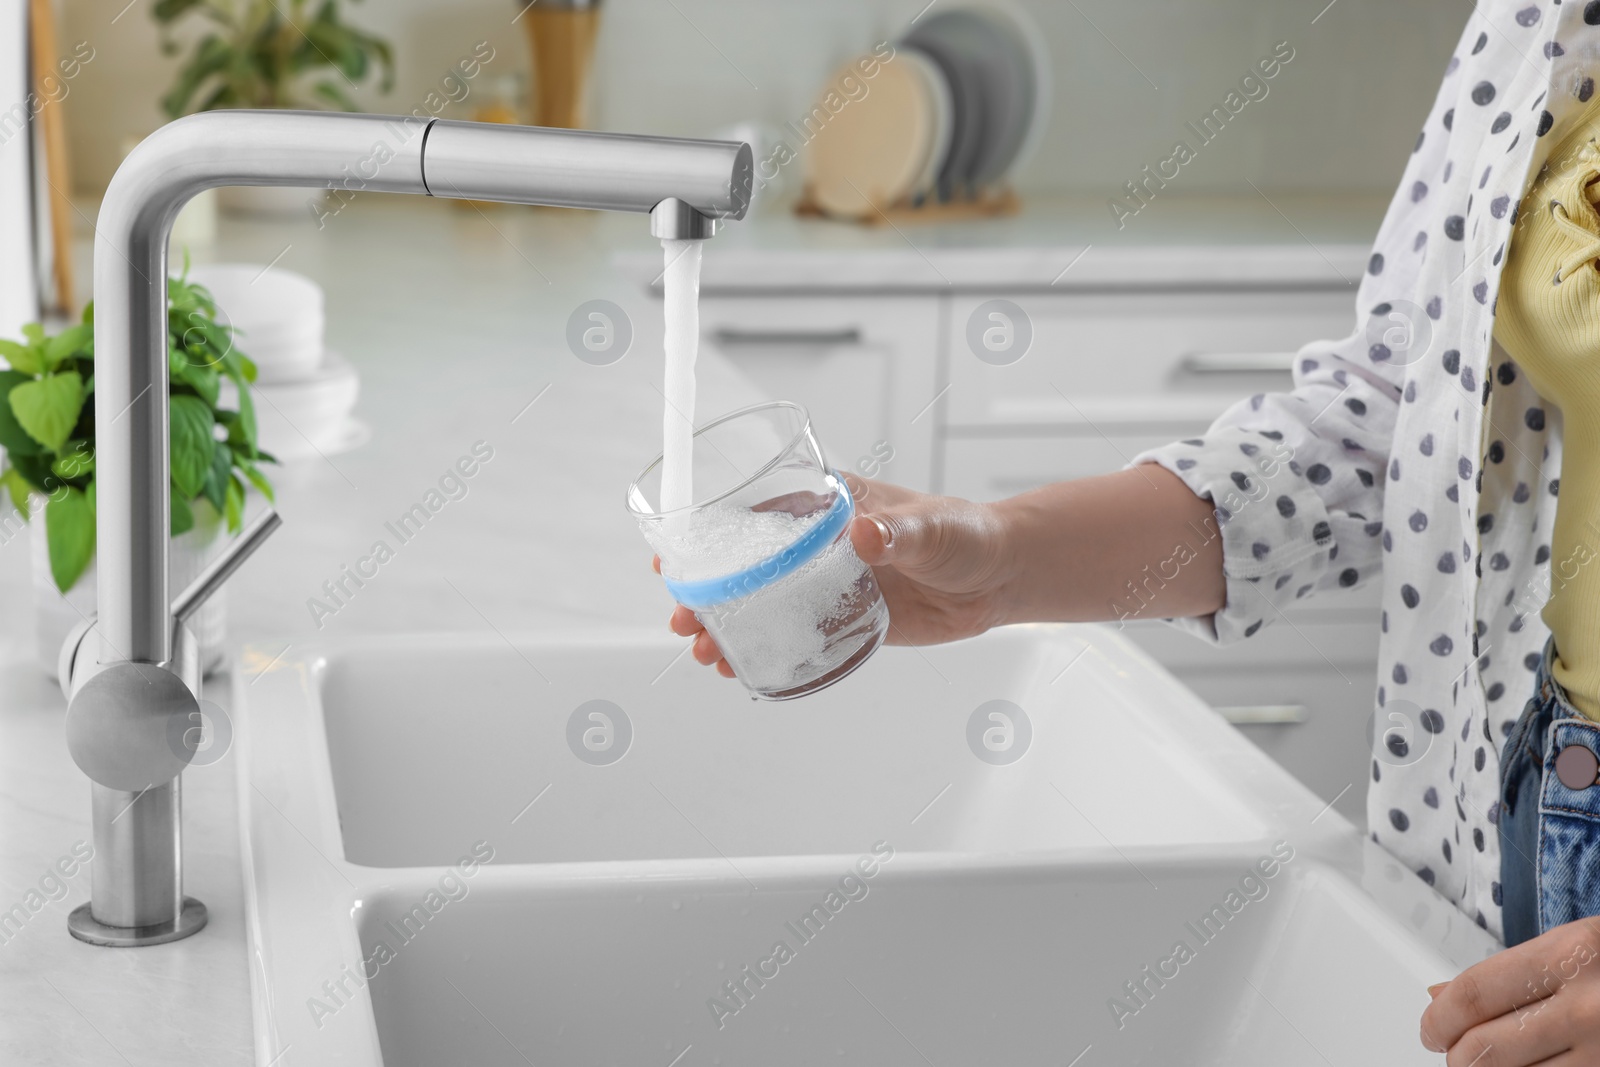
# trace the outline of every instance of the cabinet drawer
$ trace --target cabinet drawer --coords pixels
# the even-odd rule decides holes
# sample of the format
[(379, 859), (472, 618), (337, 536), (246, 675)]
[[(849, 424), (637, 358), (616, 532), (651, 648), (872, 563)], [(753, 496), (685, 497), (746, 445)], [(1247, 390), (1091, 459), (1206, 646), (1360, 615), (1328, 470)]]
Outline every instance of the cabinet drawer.
[(1130, 433), (1111, 428), (1102, 433), (1086, 426), (1079, 432), (1003, 437), (946, 436), (943, 445), (941, 492), (973, 500), (994, 501), (1054, 482), (1103, 474), (1123, 468), (1138, 452), (1205, 431), (1209, 420), (1152, 427)]
[(807, 407), (830, 462), (835, 468), (884, 478), (920, 489), (930, 487), (935, 419), (929, 407), (937, 391), (934, 355), (938, 317), (938, 297), (892, 298), (774, 297), (719, 297), (703, 299), (700, 306), (702, 345), (726, 359), (771, 398), (791, 400)]
[(1213, 647), (1174, 627), (1154, 620), (1131, 623), (1123, 632), (1240, 730), (1245, 736), (1326, 801), (1338, 800), (1334, 807), (1359, 827), (1365, 826), (1365, 798), (1371, 758), (1368, 730), (1375, 704), (1379, 610), (1377, 586), (1369, 589), (1325, 594), (1298, 604), (1251, 638), (1223, 647)]
[[(1299, 602), (1281, 616), (1266, 609), (1267, 626), (1251, 637), (1219, 648), (1167, 623), (1151, 619), (1132, 620), (1122, 632), (1174, 673), (1214, 671), (1252, 678), (1267, 670), (1289, 667), (1329, 674), (1340, 689), (1361, 693), (1370, 699), (1375, 689), (1380, 606), (1376, 586), (1370, 589), (1323, 593)], [(1239, 703), (1268, 704), (1281, 702), (1271, 694), (1260, 694)]]
[(1255, 392), (1287, 389), (1292, 355), (1310, 340), (1347, 336), (1354, 323), (1353, 292), (1344, 289), (1300, 291), (1091, 293), (1014, 296), (1032, 338), (1023, 357), (1007, 363), (1004, 350), (981, 359), (970, 342), (991, 328), (995, 346), (1021, 336), (1022, 324), (1009, 322), (1004, 312), (985, 307), (991, 295), (960, 295), (948, 301), (949, 391), (945, 417), (951, 426), (1035, 425), (1114, 417), (1117, 410), (1161, 421), (1190, 421)]
[(1189, 670), (1174, 672), (1189, 688), (1219, 711), (1268, 706), (1300, 709), (1303, 721), (1279, 724), (1238, 725), (1240, 732), (1361, 829), (1365, 824), (1365, 800), (1372, 758), (1368, 733), (1373, 704), (1371, 676), (1348, 683), (1333, 671), (1271, 669), (1249, 673)]

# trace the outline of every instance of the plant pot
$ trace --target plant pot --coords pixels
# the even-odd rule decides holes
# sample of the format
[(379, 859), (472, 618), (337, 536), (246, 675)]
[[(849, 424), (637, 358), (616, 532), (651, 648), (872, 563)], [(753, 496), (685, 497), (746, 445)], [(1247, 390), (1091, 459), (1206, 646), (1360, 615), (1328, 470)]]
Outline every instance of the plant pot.
[[(93, 561), (65, 595), (56, 588), (50, 569), (44, 514), (45, 499), (35, 495), (30, 504), (29, 538), (34, 590), (36, 653), (38, 665), (50, 679), (57, 680), (57, 663), (60, 649), (71, 629), (96, 610), (96, 567)], [(169, 560), (169, 596), (181, 592), (226, 545), (222, 518), (205, 499), (193, 502), (195, 525), (190, 531), (172, 539)], [(214, 594), (189, 622), (199, 645), (203, 672), (209, 674), (223, 664), (226, 648), (226, 588)]]
[(318, 210), (326, 198), (326, 190), (296, 187), (246, 186), (228, 186), (218, 190), (219, 203), (223, 210), (230, 215), (278, 219), (298, 218), (312, 220), (318, 218)]

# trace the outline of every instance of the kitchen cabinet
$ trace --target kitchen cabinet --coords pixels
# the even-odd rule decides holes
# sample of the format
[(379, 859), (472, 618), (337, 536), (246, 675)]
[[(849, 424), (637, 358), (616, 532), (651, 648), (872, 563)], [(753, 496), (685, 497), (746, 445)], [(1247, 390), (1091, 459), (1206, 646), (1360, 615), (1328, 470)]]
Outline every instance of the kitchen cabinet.
[(730, 361), (769, 396), (799, 402), (809, 410), (829, 463), (838, 469), (925, 489), (931, 487), (936, 434), (934, 413), (940, 300), (935, 296), (827, 297), (715, 296), (701, 299), (702, 345)]
[[(1365, 233), (1348, 243), (1184, 246), (1100, 250), (1067, 273), (1081, 245), (939, 246), (935, 238), (888, 234), (874, 247), (853, 231), (820, 230), (791, 236), (792, 247), (765, 236), (708, 261), (701, 302), (702, 344), (730, 359), (768, 394), (806, 403), (834, 465), (923, 490), (990, 502), (1055, 481), (1115, 471), (1150, 446), (1200, 434), (1228, 405), (1265, 390), (1289, 389), (1292, 355), (1309, 340), (1344, 337), (1354, 321), (1354, 282), (1366, 261)], [(1363, 825), (1378, 647), (1378, 589), (1371, 587), (1307, 600), (1245, 642), (1219, 650), (1159, 621), (1132, 622), (1127, 634), (1273, 757), (1358, 825)], [(642, 282), (660, 272), (652, 258), (639, 258), (633, 274)], [(1026, 353), (986, 347), (993, 341), (1027, 339)], [(852, 243), (847, 249), (806, 246), (807, 241)]]
[[(1256, 392), (1290, 388), (1291, 357), (1306, 341), (1348, 333), (1354, 308), (1348, 288), (1244, 288), (1227, 291), (1160, 289), (1086, 293), (974, 292), (945, 297), (946, 389), (939, 414), (934, 484), (940, 492), (992, 501), (1055, 481), (1115, 471), (1146, 448), (1201, 433), (1226, 407)], [(1133, 623), (1127, 633), (1253, 740), (1356, 823), (1362, 826), (1378, 630), (1376, 588), (1324, 596), (1288, 612), (1250, 640), (1218, 650), (1158, 622)], [(1032, 342), (1020, 359), (990, 361), (973, 349), (971, 322), (1006, 300), (1024, 317)]]
[(1377, 592), (1374, 588), (1318, 597), (1298, 606), (1247, 640), (1224, 648), (1214, 648), (1171, 626), (1155, 621), (1130, 622), (1125, 632), (1251, 740), (1358, 826), (1365, 826), (1365, 794), (1373, 756), (1374, 695), (1379, 634)]
[[(1260, 389), (1286, 387), (1291, 357), (1308, 340), (1346, 335), (1352, 322), (1353, 299), (1343, 287), (1313, 290), (1184, 291), (1171, 289), (1071, 293), (983, 292), (959, 294), (948, 298), (946, 333), (950, 339), (949, 390), (945, 424), (952, 428), (1071, 427), (1091, 433), (1094, 426), (1157, 425), (1210, 419), (1231, 401)], [(984, 310), (1000, 300), (1012, 302), (1032, 335), (1028, 351), (989, 362), (969, 344), (973, 320), (984, 321)]]

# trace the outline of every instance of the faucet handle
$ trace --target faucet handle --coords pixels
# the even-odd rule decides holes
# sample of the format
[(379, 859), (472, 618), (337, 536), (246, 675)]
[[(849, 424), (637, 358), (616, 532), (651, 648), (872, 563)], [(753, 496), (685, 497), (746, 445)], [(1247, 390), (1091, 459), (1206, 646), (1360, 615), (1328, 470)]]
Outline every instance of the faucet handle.
[[(281, 517), (269, 507), (236, 537), (172, 603), (173, 627), (175, 634), (245, 561), (282, 523)], [(98, 655), (83, 660), (82, 650), (96, 628), (98, 617), (92, 613), (70, 631), (58, 655), (58, 680), (63, 694), (70, 702), (91, 673), (98, 670)], [(80, 662), (97, 665), (80, 675)]]
[(281, 517), (269, 506), (230, 543), (222, 554), (214, 560), (174, 600), (171, 608), (175, 628), (186, 623), (225, 582), (265, 541), (282, 523)]
[(159, 665), (124, 662), (105, 666), (82, 684), (69, 701), (65, 725), (67, 745), (72, 759), (91, 780), (110, 789), (127, 792), (146, 790), (172, 780), (188, 765), (194, 754), (187, 746), (172, 741), (172, 723), (198, 722), (200, 705), (184, 680)]

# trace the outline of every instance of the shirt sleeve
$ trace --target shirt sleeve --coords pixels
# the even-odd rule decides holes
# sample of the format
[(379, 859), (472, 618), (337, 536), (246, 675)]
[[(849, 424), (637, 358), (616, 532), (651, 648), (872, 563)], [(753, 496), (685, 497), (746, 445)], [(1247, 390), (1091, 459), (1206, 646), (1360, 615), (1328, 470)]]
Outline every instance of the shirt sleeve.
[(1287, 606), (1320, 590), (1358, 587), (1380, 573), (1386, 532), (1382, 524), (1384, 489), (1396, 458), (1389, 456), (1399, 405), (1415, 401), (1414, 385), (1406, 382), (1406, 366), (1424, 358), (1460, 363), (1460, 352), (1438, 352), (1431, 345), (1432, 329), (1450, 295), (1419, 292), (1419, 271), (1430, 239), (1459, 239), (1459, 217), (1446, 217), (1446, 198), (1432, 193), (1420, 176), (1438, 173), (1450, 148), (1450, 108), (1457, 87), (1453, 68), (1448, 74), (1383, 221), (1357, 291), (1355, 328), (1343, 339), (1308, 343), (1295, 355), (1291, 391), (1255, 395), (1228, 408), (1203, 436), (1148, 450), (1130, 462), (1160, 464), (1213, 504), (1216, 523), (1207, 533), (1222, 539), (1226, 605), (1212, 616), (1173, 621), (1213, 644), (1251, 636), (1280, 617)]
[(1354, 588), (1381, 570), (1382, 494), (1399, 390), (1360, 372), (1343, 359), (1312, 347), (1297, 356), (1299, 385), (1290, 393), (1258, 394), (1226, 411), (1203, 437), (1175, 442), (1140, 454), (1131, 463), (1156, 463), (1178, 476), (1199, 496), (1212, 502), (1215, 522), (1203, 536), (1221, 538), (1227, 602), (1215, 615), (1173, 622), (1211, 642), (1225, 643), (1252, 635), (1275, 620), (1288, 605), (1323, 588)]

